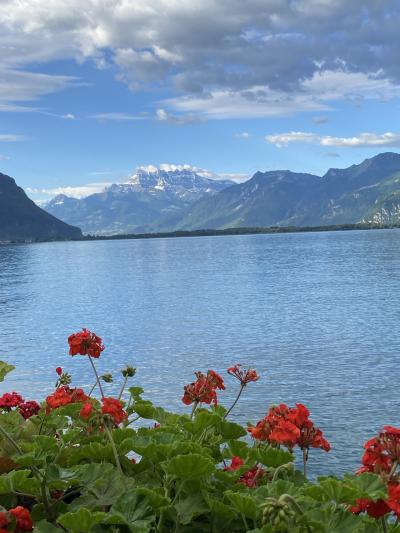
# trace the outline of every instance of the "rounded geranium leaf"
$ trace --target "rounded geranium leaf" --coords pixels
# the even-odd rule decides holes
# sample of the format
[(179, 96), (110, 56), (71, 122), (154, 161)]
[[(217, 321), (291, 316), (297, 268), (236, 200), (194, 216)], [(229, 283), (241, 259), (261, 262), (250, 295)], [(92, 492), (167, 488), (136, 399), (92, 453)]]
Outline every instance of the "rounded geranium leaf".
[(177, 455), (166, 464), (165, 468), (167, 472), (183, 480), (190, 479), (196, 479), (210, 476), (215, 470), (215, 465), (211, 459), (203, 455), (194, 453), (195, 454), (181, 455)]

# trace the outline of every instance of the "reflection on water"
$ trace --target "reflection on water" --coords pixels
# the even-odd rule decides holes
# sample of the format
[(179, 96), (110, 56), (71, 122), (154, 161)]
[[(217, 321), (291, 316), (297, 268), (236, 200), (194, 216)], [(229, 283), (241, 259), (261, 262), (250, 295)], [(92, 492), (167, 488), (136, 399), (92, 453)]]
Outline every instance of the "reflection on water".
[[(334, 446), (327, 456), (319, 450), (312, 454), (312, 468), (319, 473), (354, 467), (361, 453), (362, 442), (384, 424), (400, 425), (398, 382), (400, 376), (399, 355), (400, 232), (396, 230), (385, 231), (217, 237), (0, 246), (0, 356), (18, 367), (1, 389), (15, 389), (32, 398), (40, 398), (54, 387), (56, 366), (63, 366), (75, 375), (79, 384), (92, 385), (92, 375), (85, 357), (67, 357), (66, 338), (70, 333), (84, 326), (94, 330), (104, 338), (107, 348), (99, 362), (101, 370), (116, 370), (131, 362), (138, 368), (136, 383), (145, 386), (147, 397), (179, 409), (185, 409), (180, 401), (183, 384), (191, 380), (193, 370), (212, 368), (223, 372), (233, 363), (240, 362), (254, 366), (263, 376), (259, 382), (249, 385), (236, 415), (239, 421), (257, 420), (272, 402), (302, 402), (309, 406), (314, 419), (326, 432)], [(236, 384), (227, 376), (232, 388), (220, 400), (228, 405)]]

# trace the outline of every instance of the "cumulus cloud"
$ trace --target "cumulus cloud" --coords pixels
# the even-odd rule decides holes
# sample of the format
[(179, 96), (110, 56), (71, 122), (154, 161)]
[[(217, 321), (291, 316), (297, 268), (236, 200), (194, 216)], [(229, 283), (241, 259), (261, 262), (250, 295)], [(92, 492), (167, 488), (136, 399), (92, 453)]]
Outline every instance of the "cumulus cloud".
[(322, 146), (343, 147), (400, 147), (400, 134), (388, 132), (383, 134), (371, 133), (361, 133), (357, 136), (351, 137), (320, 136), (313, 133), (303, 132), (289, 132), (287, 133), (268, 135), (264, 138), (267, 142), (273, 144), (279, 148), (286, 147), (291, 143), (296, 143), (296, 142), (317, 144)]
[[(383, 101), (398, 96), (400, 80), (400, 43), (398, 36), (400, 13), (397, 0), (246, 0), (211, 0), (200, 2), (189, 0), (68, 0), (3, 0), (0, 4), (0, 47), (4, 52), (1, 57), (0, 101), (10, 102), (29, 100), (72, 86), (79, 81), (70, 77), (40, 73), (40, 66), (55, 60), (92, 61), (96, 67), (118, 69), (117, 77), (134, 90), (165, 87), (176, 97), (159, 106), (172, 116), (177, 113), (197, 113), (208, 118), (274, 116), (302, 111), (323, 112), (328, 108), (327, 102), (346, 98), (357, 105), (366, 98), (377, 98)], [(31, 64), (38, 65), (34, 72), (28, 71)]]

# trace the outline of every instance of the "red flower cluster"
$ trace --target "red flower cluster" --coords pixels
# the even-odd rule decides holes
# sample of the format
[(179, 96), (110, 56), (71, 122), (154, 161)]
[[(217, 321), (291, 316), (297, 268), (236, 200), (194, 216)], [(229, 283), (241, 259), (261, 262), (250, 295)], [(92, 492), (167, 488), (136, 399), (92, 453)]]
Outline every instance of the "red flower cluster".
[(123, 409), (123, 405), (119, 400), (112, 398), (104, 398), (103, 396), (102, 401), (103, 405), (102, 406), (102, 412), (104, 415), (108, 415), (113, 418), (114, 422), (118, 424), (122, 423), (127, 417), (127, 413)]
[[(251, 488), (256, 486), (258, 480), (264, 477), (265, 471), (262, 467), (255, 466), (248, 470), (239, 478), (238, 483), (241, 483)], [(231, 465), (224, 468), (224, 471), (237, 471), (240, 467), (244, 465), (244, 461), (238, 456), (233, 456), (231, 460)]]
[(184, 386), (184, 394), (181, 401), (186, 405), (190, 405), (192, 403), (204, 403), (217, 405), (217, 396), (216, 389), (224, 390), (225, 386), (223, 380), (219, 374), (212, 370), (208, 370), (206, 375), (201, 372), (195, 372), (196, 381)]
[(32, 531), (33, 527), (33, 524), (31, 519), (29, 510), (21, 506), (16, 507), (11, 509), (7, 512), (0, 512), (0, 533), (8, 533), (8, 529), (3, 529), (8, 526), (11, 522), (10, 515), (14, 518), (16, 522), (16, 526), (15, 533), (26, 532)]
[(362, 466), (358, 472), (370, 472), (378, 474), (390, 473), (394, 464), (400, 463), (400, 430), (391, 426), (385, 426), (379, 436), (371, 439), (364, 444), (365, 451), (362, 460)]
[(40, 405), (35, 401), (27, 401), (22, 403), (18, 406), (18, 410), (25, 420), (26, 419), (30, 418), (30, 417), (35, 415), (39, 412), (40, 408)]
[(82, 355), (88, 355), (94, 358), (99, 358), (101, 353), (105, 348), (102, 342), (102, 339), (95, 334), (84, 328), (81, 332), (78, 332), (69, 336), (68, 341), (70, 348), (69, 354), (72, 356), (79, 354)]
[(289, 408), (285, 403), (271, 408), (266, 416), (255, 425), (248, 427), (248, 431), (253, 438), (271, 443), (285, 445), (291, 450), (297, 445), (303, 450), (307, 450), (311, 447), (316, 448), (320, 448), (328, 452), (330, 449), (330, 443), (325, 439), (321, 430), (315, 427), (313, 422), (309, 418), (310, 413), (304, 405), (297, 403), (295, 408)]
[(82, 389), (78, 388), (71, 389), (70, 387), (66, 386), (62, 386), (57, 389), (50, 395), (46, 397), (47, 411), (72, 403), (86, 402), (88, 398)]
[(381, 476), (387, 483), (388, 499), (374, 501), (366, 499), (359, 499), (356, 504), (351, 510), (354, 513), (358, 514), (366, 511), (368, 515), (375, 518), (379, 518), (392, 511), (400, 520), (400, 482), (399, 477), (396, 473), (397, 467), (400, 461), (400, 429), (389, 426), (385, 426), (379, 435), (367, 441), (364, 445), (365, 451), (362, 458), (362, 466), (357, 473), (370, 472)]
[(396, 515), (397, 519), (400, 519), (400, 484), (394, 483), (388, 485), (388, 500), (380, 500), (374, 501), (362, 498), (356, 501), (356, 505), (351, 508), (352, 513), (358, 514), (365, 512), (370, 516), (374, 518), (380, 518), (388, 513), (392, 512)]
[(18, 394), (15, 392), (11, 392), (13, 393), (7, 393), (3, 394), (0, 398), (0, 408), (2, 409), (9, 410), (14, 407), (18, 407), (20, 404), (24, 402), (23, 398)]
[(228, 368), (227, 372), (234, 377), (240, 381), (242, 387), (248, 383), (258, 381), (259, 377), (256, 371), (252, 369), (242, 370), (239, 368), (243, 365), (237, 363), (234, 367)]

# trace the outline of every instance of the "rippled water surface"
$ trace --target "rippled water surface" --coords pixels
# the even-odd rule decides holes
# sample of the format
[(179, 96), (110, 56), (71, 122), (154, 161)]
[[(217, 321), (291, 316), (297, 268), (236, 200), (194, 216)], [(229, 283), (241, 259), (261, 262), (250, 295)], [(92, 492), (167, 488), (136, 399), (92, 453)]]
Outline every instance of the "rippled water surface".
[[(313, 418), (325, 431), (334, 446), (329, 454), (316, 450), (311, 453), (311, 469), (316, 473), (337, 472), (357, 466), (363, 441), (384, 424), (400, 425), (400, 338), (399, 334), (400, 266), (400, 230), (239, 236), (0, 246), (0, 357), (15, 364), (18, 368), (1, 387), (2, 391), (14, 389), (31, 398), (41, 398), (54, 386), (56, 366), (63, 366), (74, 375), (78, 383), (89, 387), (93, 381), (88, 362), (84, 357), (67, 357), (66, 336), (84, 326), (102, 335), (107, 347), (99, 363), (101, 370), (116, 370), (131, 361), (138, 369), (136, 384), (144, 386), (147, 397), (178, 409), (185, 409), (180, 401), (183, 384), (191, 380), (193, 370), (212, 368), (222, 372), (233, 363), (240, 362), (256, 367), (262, 377), (259, 382), (249, 385), (234, 415), (242, 422), (255, 421), (264, 414), (268, 405), (279, 402), (302, 402), (309, 406)], [(230, 387), (221, 397), (221, 403), (229, 404), (236, 384), (227, 376)]]

